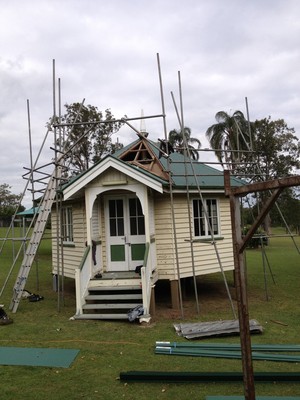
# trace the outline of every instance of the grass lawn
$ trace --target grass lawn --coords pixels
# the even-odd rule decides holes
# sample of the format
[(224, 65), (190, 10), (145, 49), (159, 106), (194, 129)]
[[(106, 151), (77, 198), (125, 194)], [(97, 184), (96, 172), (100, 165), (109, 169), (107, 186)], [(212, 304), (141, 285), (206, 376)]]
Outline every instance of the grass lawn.
[[(65, 279), (64, 298), (58, 300), (58, 295), (52, 289), (50, 240), (44, 240), (39, 250), (37, 266), (33, 266), (26, 289), (45, 297), (43, 301), (32, 303), (22, 299), (16, 314), (9, 313), (9, 304), (18, 267), (14, 269), (0, 300), (14, 323), (6, 326), (0, 326), (0, 346), (61, 348), (81, 350), (70, 368), (25, 367), (21, 366), (0, 366), (2, 384), (0, 397), (7, 400), (64, 399), (181, 399), (203, 399), (209, 395), (243, 395), (243, 383), (133, 383), (119, 382), (119, 373), (132, 370), (173, 371), (241, 371), (241, 360), (154, 355), (155, 341), (187, 341), (176, 335), (173, 324), (183, 322), (210, 321), (233, 318), (221, 274), (216, 274), (203, 277), (198, 281), (200, 315), (197, 315), (192, 293), (186, 293), (184, 300), (184, 320), (177, 311), (171, 310), (168, 294), (168, 286), (160, 285), (157, 291), (157, 313), (148, 326), (130, 322), (74, 321), (68, 319), (75, 313), (75, 302), (74, 281)], [(258, 320), (264, 327), (264, 334), (252, 336), (252, 343), (278, 344), (282, 343), (299, 344), (300, 309), (299, 305), (300, 271), (300, 256), (291, 239), (286, 237), (271, 238), (266, 251), (268, 262), (265, 281), (261, 250), (247, 250), (248, 283), (250, 318)], [(300, 394), (300, 383), (256, 383), (256, 396), (295, 396)], [(266, 361), (254, 361), (254, 371), (300, 372), (300, 364)], [(0, 282), (1, 288), (11, 266), (12, 246), (10, 241), (0, 256)], [(239, 343), (239, 338), (231, 336), (226, 338), (203, 339), (212, 342)], [(227, 273), (228, 282), (234, 294), (232, 273)], [(295, 237), (296, 241), (300, 248), (300, 237)], [(0, 235), (4, 236), (5, 232), (0, 230)]]

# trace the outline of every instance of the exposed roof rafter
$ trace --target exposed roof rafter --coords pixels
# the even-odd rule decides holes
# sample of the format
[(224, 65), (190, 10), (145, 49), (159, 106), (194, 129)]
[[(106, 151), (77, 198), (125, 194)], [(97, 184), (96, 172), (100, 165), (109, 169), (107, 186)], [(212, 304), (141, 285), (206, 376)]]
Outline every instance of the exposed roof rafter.
[(146, 170), (158, 176), (163, 179), (168, 180), (168, 172), (166, 171), (158, 158), (152, 150), (147, 140), (141, 137), (141, 140), (134, 144), (128, 149), (119, 157), (121, 160)]

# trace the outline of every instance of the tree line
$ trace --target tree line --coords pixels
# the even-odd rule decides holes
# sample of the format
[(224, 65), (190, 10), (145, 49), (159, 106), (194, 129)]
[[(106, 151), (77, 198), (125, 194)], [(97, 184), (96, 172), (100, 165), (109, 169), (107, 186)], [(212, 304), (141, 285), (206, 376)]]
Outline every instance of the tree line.
[[(235, 111), (232, 115), (220, 110), (215, 116), (216, 122), (206, 129), (206, 136), (212, 149), (223, 168), (231, 171), (231, 174), (240, 178), (249, 183), (264, 181), (290, 176), (299, 173), (300, 163), (300, 142), (293, 128), (288, 127), (284, 119), (273, 120), (269, 117), (251, 122), (247, 120), (241, 111)], [(269, 235), (271, 232), (271, 225), (282, 226), (287, 222), (290, 228), (299, 232), (300, 222), (299, 188), (288, 188), (283, 191), (277, 202), (278, 207), (272, 209), (263, 222), (263, 228)], [(244, 201), (243, 213), (245, 225), (252, 223), (260, 208), (262, 208), (269, 196), (269, 192), (261, 192)]]
[(18, 208), (18, 211), (23, 211), (24, 207), (20, 205), (21, 198), (21, 194), (17, 195), (12, 193), (10, 184), (4, 183), (0, 185), (0, 227), (7, 226), (9, 226), (11, 219), (11, 218), (15, 213), (15, 212)]
[[(300, 167), (300, 144), (293, 128), (288, 127), (283, 119), (273, 120), (269, 117), (251, 122), (247, 120), (242, 112), (238, 110), (231, 114), (224, 111), (217, 112), (215, 116), (215, 123), (208, 127), (205, 134), (211, 149), (222, 167), (230, 170), (231, 174), (244, 179), (247, 183), (267, 180), (289, 176), (295, 174)], [(63, 151), (68, 149), (68, 176), (80, 173), (99, 161), (107, 154), (111, 154), (122, 148), (123, 144), (118, 141), (113, 141), (113, 134), (119, 131), (124, 124), (123, 120), (116, 120), (110, 109), (99, 111), (97, 107), (78, 103), (65, 104), (65, 112), (59, 121), (56, 138), (56, 146)], [(200, 161), (201, 141), (197, 138), (193, 138), (189, 126), (182, 129), (172, 129), (168, 135), (168, 144), (173, 151), (183, 153), (186, 149), (193, 160)], [(285, 189), (278, 201), (288, 223), (294, 228), (300, 226), (300, 206), (298, 189)], [(6, 218), (13, 214), (20, 196), (11, 194), (9, 185), (5, 183), (0, 186), (0, 219)], [(245, 207), (245, 223), (250, 223), (250, 215), (255, 215), (257, 211), (265, 202), (267, 195), (262, 193), (257, 197), (252, 197)], [(264, 228), (269, 232), (271, 223), (281, 224), (280, 214), (275, 209), (266, 220)]]

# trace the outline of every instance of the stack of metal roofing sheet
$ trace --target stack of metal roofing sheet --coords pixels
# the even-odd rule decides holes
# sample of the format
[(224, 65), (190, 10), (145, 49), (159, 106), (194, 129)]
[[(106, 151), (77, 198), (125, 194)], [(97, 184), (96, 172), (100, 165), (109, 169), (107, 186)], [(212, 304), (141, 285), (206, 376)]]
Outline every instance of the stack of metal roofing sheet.
[[(157, 341), (155, 346), (171, 346), (177, 348), (191, 348), (210, 349), (233, 350), (240, 350), (241, 347), (239, 343), (212, 343), (214, 342), (206, 343), (177, 342), (163, 341)], [(253, 351), (254, 350), (264, 351), (283, 352), (300, 352), (300, 344), (254, 344), (252, 343), (251, 347)]]
[[(240, 345), (236, 344), (221, 344), (217, 343), (199, 344), (168, 342), (156, 342), (155, 353), (158, 354), (169, 355), (188, 356), (205, 357), (222, 358), (241, 359), (242, 357)], [(300, 345), (268, 345), (260, 344), (252, 346), (252, 360), (261, 360), (285, 362), (300, 362), (300, 355), (274, 354), (274, 352), (300, 352)]]
[[(224, 320), (222, 321), (205, 322), (197, 323), (189, 323), (175, 324), (174, 327), (178, 335), (190, 339), (205, 337), (216, 336), (224, 336), (233, 334), (236, 335), (240, 332), (238, 320)], [(250, 320), (249, 323), (251, 333), (262, 333), (263, 329), (261, 325), (255, 320)]]

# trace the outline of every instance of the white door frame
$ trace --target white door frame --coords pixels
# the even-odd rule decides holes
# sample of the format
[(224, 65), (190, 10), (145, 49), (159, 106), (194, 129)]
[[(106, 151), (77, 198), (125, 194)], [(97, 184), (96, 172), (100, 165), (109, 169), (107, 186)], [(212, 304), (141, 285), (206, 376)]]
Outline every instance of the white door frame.
[[(140, 234), (132, 235), (130, 221), (129, 200), (134, 198), (138, 200), (141, 205), (139, 198), (134, 193), (118, 194), (112, 194), (114, 193), (104, 196), (105, 221), (107, 266), (107, 271), (124, 271), (135, 270), (136, 266), (141, 265), (143, 261), (143, 251), (146, 241), (146, 234)], [(110, 203), (114, 208), (113, 217), (114, 221), (111, 221), (110, 210)], [(111, 230), (111, 222), (115, 234), (111, 236), (110, 228)], [(145, 217), (143, 213), (144, 221), (144, 227), (145, 225)], [(111, 201), (116, 201), (115, 204), (109, 202)], [(121, 203), (117, 201), (121, 199)]]

